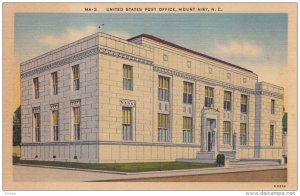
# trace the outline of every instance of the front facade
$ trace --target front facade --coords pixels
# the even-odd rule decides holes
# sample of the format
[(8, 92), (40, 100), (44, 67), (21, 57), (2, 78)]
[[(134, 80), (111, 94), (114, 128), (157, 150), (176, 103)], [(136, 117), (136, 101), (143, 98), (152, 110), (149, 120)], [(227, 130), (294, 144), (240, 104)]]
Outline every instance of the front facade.
[(282, 155), (282, 138), (283, 88), (270, 84), (258, 81), (258, 76), (250, 70), (213, 58), (146, 34), (125, 40), (102, 33), (97, 33), (25, 62), (21, 64), (21, 102), (22, 124), (22, 142), (21, 159), (101, 163), (124, 162), (173, 161), (180, 159), (214, 159), (219, 152), (232, 159), (280, 159)]

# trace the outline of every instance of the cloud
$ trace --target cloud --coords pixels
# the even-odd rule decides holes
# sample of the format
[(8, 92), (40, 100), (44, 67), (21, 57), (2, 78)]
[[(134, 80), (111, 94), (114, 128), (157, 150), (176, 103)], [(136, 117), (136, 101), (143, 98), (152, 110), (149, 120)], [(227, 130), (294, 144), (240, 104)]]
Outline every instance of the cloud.
[(216, 43), (215, 45), (215, 49), (218, 54), (230, 56), (236, 56), (251, 57), (255, 57), (260, 56), (263, 52), (262, 48), (253, 44), (246, 42), (231, 41), (227, 43)]
[[(63, 32), (63, 33), (56, 35), (47, 35), (38, 37), (38, 43), (43, 44), (41, 45), (47, 46), (52, 48), (61, 46), (75, 41), (84, 37), (88, 36), (97, 32), (98, 30), (96, 26), (86, 26), (86, 27), (79, 29), (70, 28)], [(109, 34), (123, 39), (127, 39), (131, 37), (131, 36), (128, 32), (122, 31), (113, 31), (107, 33)]]
[(51, 47), (58, 47), (72, 42), (87, 36), (93, 34), (97, 32), (97, 27), (93, 26), (86, 26), (86, 27), (79, 29), (70, 28), (68, 29), (64, 32), (58, 35), (48, 35), (42, 36), (38, 38), (38, 42), (43, 45), (45, 45)]

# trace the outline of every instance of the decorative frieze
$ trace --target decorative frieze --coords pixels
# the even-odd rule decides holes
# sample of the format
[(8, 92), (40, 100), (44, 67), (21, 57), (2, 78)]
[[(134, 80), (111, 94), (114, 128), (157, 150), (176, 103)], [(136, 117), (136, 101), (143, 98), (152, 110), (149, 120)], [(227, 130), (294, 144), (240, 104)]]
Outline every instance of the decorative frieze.
[(54, 111), (59, 109), (59, 104), (57, 103), (55, 104), (50, 104), (50, 110)]
[(121, 99), (120, 102), (121, 106), (124, 107), (135, 107), (136, 105), (136, 104), (135, 100)]
[(79, 107), (81, 104), (81, 100), (79, 99), (75, 100), (73, 100), (69, 103), (71, 103), (71, 107)]
[(283, 99), (283, 94), (273, 92), (269, 91), (262, 90), (258, 90), (257, 92), (256, 90), (256, 95), (264, 95), (277, 98), (279, 99)]
[(115, 57), (124, 59), (137, 62), (140, 63), (146, 64), (148, 65), (152, 65), (153, 63), (152, 61), (148, 60), (138, 57), (133, 56), (126, 54), (115, 51), (114, 51), (107, 49), (99, 48), (99, 53), (102, 54), (113, 56)]
[(87, 51), (83, 52), (80, 53), (58, 61), (48, 64), (44, 66), (39, 67), (21, 74), (21, 78), (24, 78), (37, 74), (53, 69), (59, 67), (63, 65), (72, 63), (72, 62), (80, 60), (99, 53), (99, 48), (94, 48)]
[(122, 53), (110, 50), (97, 47), (89, 50), (72, 56), (43, 66), (34, 69), (23, 73), (21, 73), (21, 78), (24, 78), (50, 70), (76, 61), (98, 54), (103, 54), (112, 56), (132, 61), (149, 65), (153, 65), (152, 61), (148, 60), (138, 57), (136, 57)]
[(40, 107), (39, 106), (37, 107), (32, 108), (32, 112), (35, 113), (40, 113)]

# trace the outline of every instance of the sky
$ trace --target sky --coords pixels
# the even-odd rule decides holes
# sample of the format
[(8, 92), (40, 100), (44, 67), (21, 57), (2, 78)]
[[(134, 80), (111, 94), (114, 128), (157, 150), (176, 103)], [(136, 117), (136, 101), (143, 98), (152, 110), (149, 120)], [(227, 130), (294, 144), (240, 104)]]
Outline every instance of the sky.
[[(251, 70), (259, 75), (259, 81), (264, 81), (285, 87), (285, 106), (287, 98), (287, 68), (288, 64), (287, 60), (288, 52), (287, 44), (288, 38), (288, 14), (178, 14), (103, 14), (99, 13), (95, 14), (31, 14), (25, 13), (15, 15), (15, 40), (14, 44), (15, 48), (15, 65), (17, 70), (20, 63), (61, 46), (99, 31), (98, 26), (104, 24), (100, 30), (103, 32), (126, 39), (144, 33), (149, 34), (185, 47), (240, 66)], [(19, 100), (15, 100), (17, 105)]]

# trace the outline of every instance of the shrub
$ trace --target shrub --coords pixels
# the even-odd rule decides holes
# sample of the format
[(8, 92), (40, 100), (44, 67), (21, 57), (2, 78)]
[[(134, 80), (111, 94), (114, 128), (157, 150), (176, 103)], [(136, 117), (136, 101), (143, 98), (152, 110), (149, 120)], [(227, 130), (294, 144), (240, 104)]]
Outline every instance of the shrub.
[(225, 158), (224, 154), (218, 154), (217, 157), (216, 162), (218, 167), (219, 166), (220, 167), (225, 165)]
[(283, 156), (284, 160), (284, 163), (287, 164), (287, 156)]

